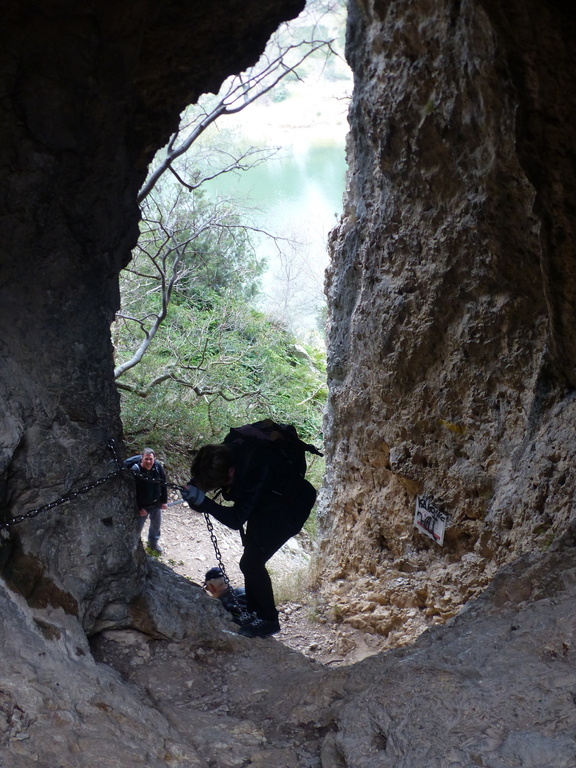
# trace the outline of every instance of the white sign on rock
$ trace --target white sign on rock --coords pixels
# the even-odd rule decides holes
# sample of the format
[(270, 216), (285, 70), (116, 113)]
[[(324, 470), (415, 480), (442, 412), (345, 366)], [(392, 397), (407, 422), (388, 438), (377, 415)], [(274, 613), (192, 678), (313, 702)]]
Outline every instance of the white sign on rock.
[(443, 545), (444, 539), (444, 535), (449, 519), (449, 515), (441, 511), (429, 500), (421, 496), (417, 496), (414, 520), (414, 526), (420, 531), (440, 545)]

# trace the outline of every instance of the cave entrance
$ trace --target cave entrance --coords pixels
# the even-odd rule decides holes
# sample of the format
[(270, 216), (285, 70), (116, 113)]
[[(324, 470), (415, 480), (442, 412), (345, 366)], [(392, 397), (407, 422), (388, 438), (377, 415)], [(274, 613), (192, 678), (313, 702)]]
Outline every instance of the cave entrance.
[[(346, 173), (345, 147), (348, 102), (352, 88), (351, 74), (343, 58), (345, 8), (337, 5), (310, 22), (319, 9), (311, 2), (304, 16), (279, 31), (254, 69), (225, 83), (218, 95), (207, 95), (183, 114), (179, 131), (156, 156), (140, 195), (142, 218), (139, 243), (121, 279), (122, 305), (112, 329), (116, 353), (116, 381), (122, 397), (122, 419), (129, 453), (139, 453), (144, 444), (153, 446), (173, 482), (186, 483), (191, 453), (204, 443), (221, 441), (229, 427), (273, 415), (276, 420), (295, 424), (304, 440), (321, 444), (322, 417), (327, 396), (324, 329), (326, 310), (323, 286), (328, 234), (341, 215)], [(271, 562), (271, 572), (290, 642), (332, 664), (343, 660), (326, 648), (319, 607), (309, 595), (310, 573), (316, 529), (314, 514), (302, 534), (283, 548)], [(162, 520), (162, 558), (181, 574), (201, 583), (208, 568), (217, 564), (203, 520), (174, 503)], [(232, 582), (242, 583), (238, 563), (242, 548), (237, 534), (216, 523), (216, 534)], [(322, 483), (324, 463), (312, 456), (307, 476), (317, 489)]]
[[(123, 419), (128, 445), (136, 450), (142, 434), (161, 448), (168, 433), (174, 462), (179, 451), (187, 461), (192, 435), (204, 441), (222, 436), (225, 425), (264, 418), (272, 412), (277, 421), (295, 423), (309, 442), (318, 443), (326, 394), (324, 325), (326, 312), (323, 284), (327, 258), (327, 236), (341, 214), (346, 168), (344, 144), (347, 127), (347, 107), (352, 85), (350, 71), (343, 59), (345, 9), (337, 4), (327, 12), (312, 2), (299, 19), (280, 28), (255, 68), (226, 81), (217, 95), (207, 95), (183, 114), (179, 130), (154, 159), (139, 196), (142, 215), (139, 243), (121, 277), (122, 305), (113, 328), (116, 362), (115, 379), (123, 397)], [(149, 410), (163, 414), (151, 420)]]

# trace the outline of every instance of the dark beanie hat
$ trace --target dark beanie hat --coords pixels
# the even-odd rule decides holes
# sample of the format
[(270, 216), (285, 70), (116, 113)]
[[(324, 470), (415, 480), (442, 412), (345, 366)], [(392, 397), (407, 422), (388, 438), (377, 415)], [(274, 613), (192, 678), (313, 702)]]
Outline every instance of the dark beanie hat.
[(220, 567), (214, 567), (206, 572), (205, 577), (205, 581), (207, 581), (223, 577), (223, 573)]

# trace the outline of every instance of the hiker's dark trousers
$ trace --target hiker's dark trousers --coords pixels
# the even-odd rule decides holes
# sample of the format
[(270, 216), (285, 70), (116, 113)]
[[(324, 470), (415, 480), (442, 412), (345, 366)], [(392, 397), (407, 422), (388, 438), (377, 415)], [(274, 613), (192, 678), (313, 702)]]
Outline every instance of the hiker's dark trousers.
[(270, 621), (277, 620), (278, 616), (270, 577), (265, 566), (267, 562), (289, 539), (300, 531), (308, 518), (316, 498), (316, 490), (304, 479), (299, 487), (297, 495), (291, 499), (289, 506), (283, 497), (256, 511), (249, 517), (245, 535), (243, 536), (244, 552), (239, 564), (244, 577), (248, 611), (256, 613), (259, 618)]

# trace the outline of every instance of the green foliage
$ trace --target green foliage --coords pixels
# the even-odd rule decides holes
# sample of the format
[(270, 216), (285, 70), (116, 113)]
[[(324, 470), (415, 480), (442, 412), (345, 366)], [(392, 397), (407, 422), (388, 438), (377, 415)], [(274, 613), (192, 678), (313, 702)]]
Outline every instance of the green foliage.
[[(159, 332), (154, 345), (139, 365), (128, 372), (123, 379), (134, 391), (122, 393), (122, 411), (129, 450), (139, 450), (143, 442), (152, 444), (172, 468), (182, 477), (186, 475), (192, 452), (204, 443), (221, 441), (230, 426), (269, 417), (279, 421), (293, 423), (305, 441), (321, 443), (322, 412), (327, 394), (324, 357), (320, 351), (297, 344), (293, 336), (230, 292), (222, 296), (212, 292), (207, 303), (197, 303), (192, 299), (180, 296)], [(320, 460), (311, 461), (311, 472), (317, 478), (321, 469)], [(167, 377), (152, 388), (149, 383), (163, 374)]]
[[(221, 441), (229, 427), (269, 417), (279, 421), (294, 423), (304, 440), (320, 443), (322, 415), (326, 393), (324, 352), (298, 342), (279, 322), (273, 321), (251, 306), (262, 268), (251, 248), (248, 230), (242, 226), (240, 214), (229, 205), (209, 202), (201, 193), (177, 193), (170, 207), (164, 205), (162, 192), (146, 202), (141, 237), (132, 262), (122, 279), (123, 319), (114, 325), (113, 334), (117, 360), (128, 360), (141, 343), (152, 318), (158, 316), (163, 291), (172, 274), (177, 275), (165, 317), (140, 362), (125, 372), (119, 381), (123, 422), (129, 452), (138, 452), (144, 443), (152, 445), (166, 463), (173, 478), (186, 479), (192, 452), (204, 443)], [(318, 461), (312, 462), (311, 473), (318, 479), (322, 469)]]

